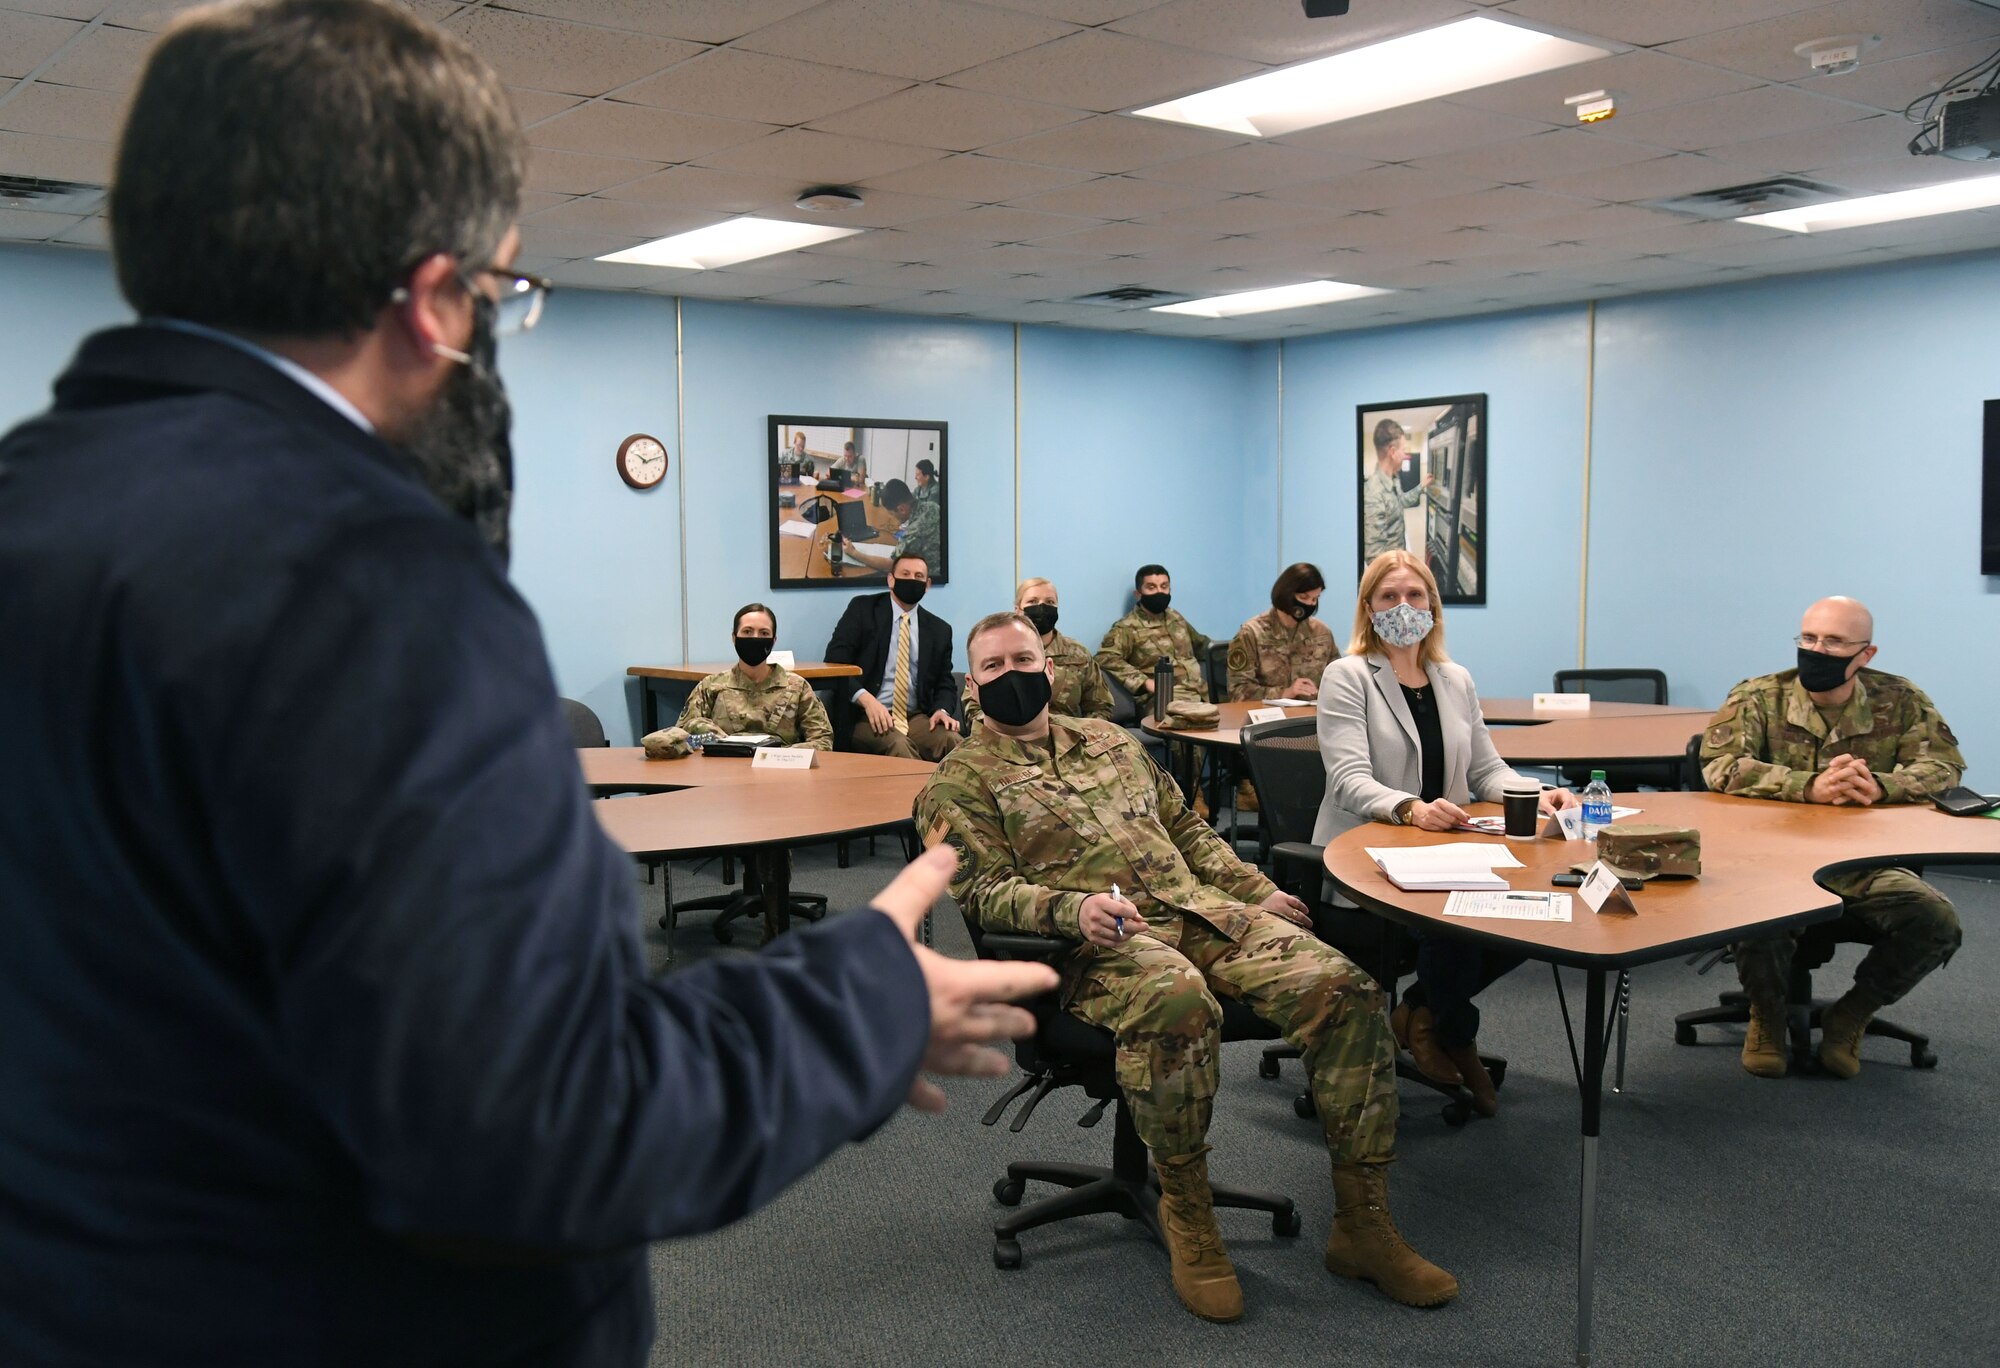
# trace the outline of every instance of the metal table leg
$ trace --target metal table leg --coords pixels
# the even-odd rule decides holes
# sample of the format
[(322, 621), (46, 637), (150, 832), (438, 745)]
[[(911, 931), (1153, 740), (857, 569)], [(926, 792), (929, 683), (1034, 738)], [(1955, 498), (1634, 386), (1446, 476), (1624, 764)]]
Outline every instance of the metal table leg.
[(657, 699), (655, 691), (655, 681), (649, 677), (641, 677), (641, 707), (643, 734), (649, 734), (659, 729)]
[(1618, 976), (1617, 986), (1616, 1021), (1617, 1039), (1616, 1046), (1616, 1059), (1612, 1091), (1618, 1094), (1623, 1094), (1625, 1081), (1631, 986), (1630, 971), (1620, 970)]
[(1587, 989), (1586, 993), (1584, 1057), (1579, 1074), (1581, 1101), (1581, 1180), (1578, 1236), (1576, 1362), (1579, 1368), (1587, 1368), (1591, 1361), (1593, 1300), (1597, 1223), (1598, 1148), (1600, 1129), (1603, 1072), (1606, 1040), (1605, 1019), (1606, 971), (1599, 969), (1586, 970)]

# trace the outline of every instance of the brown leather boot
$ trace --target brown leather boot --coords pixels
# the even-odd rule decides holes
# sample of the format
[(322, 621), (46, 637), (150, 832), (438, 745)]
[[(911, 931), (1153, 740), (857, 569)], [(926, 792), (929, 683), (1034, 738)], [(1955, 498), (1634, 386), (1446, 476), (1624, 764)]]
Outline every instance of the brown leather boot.
[(1461, 1086), (1463, 1080), (1458, 1068), (1446, 1054), (1436, 1036), (1434, 1016), (1428, 1007), (1410, 1008), (1406, 1002), (1399, 1002), (1390, 1015), (1392, 1034), (1400, 1047), (1410, 1054), (1418, 1069), (1426, 1077), (1446, 1086)]
[(1755, 1076), (1780, 1079), (1787, 1074), (1789, 1066), (1785, 1012), (1783, 1006), (1752, 1001), (1741, 1057), (1742, 1067)]
[(1260, 810), (1257, 792), (1248, 779), (1239, 782), (1235, 799), (1236, 810), (1240, 812), (1256, 812)]
[(1156, 1158), (1156, 1170), (1162, 1191), (1158, 1211), (1162, 1235), (1170, 1256), (1172, 1284), (1178, 1297), (1195, 1315), (1212, 1322), (1232, 1322), (1243, 1316), (1244, 1306), (1241, 1288), (1215, 1222), (1204, 1147), (1192, 1155)]
[(1422, 1258), (1405, 1241), (1394, 1224), (1386, 1204), (1387, 1163), (1336, 1163), (1332, 1164), (1336, 1206), (1333, 1228), (1325, 1253), (1325, 1266), (1336, 1275), (1372, 1282), (1389, 1297), (1402, 1304), (1421, 1307), (1439, 1306), (1457, 1296), (1459, 1286), (1453, 1276)]
[(1497, 1114), (1499, 1100), (1496, 1087), (1479, 1054), (1475, 1043), (1449, 1048), (1445, 1052), (1461, 1076), (1464, 1086), (1471, 1096), (1474, 1111), (1480, 1116), (1490, 1118)]
[(1883, 1004), (1872, 994), (1865, 993), (1857, 987), (1850, 990), (1823, 1012), (1821, 1041), (1818, 1052), (1819, 1065), (1827, 1072), (1841, 1079), (1852, 1079), (1860, 1070), (1859, 1048), (1866, 1027)]

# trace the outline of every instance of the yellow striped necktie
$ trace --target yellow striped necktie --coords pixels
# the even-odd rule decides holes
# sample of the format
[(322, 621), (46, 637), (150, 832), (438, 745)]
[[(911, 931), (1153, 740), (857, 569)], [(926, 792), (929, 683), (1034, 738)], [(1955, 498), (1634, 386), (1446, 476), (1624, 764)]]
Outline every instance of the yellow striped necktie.
[(909, 623), (910, 614), (899, 614), (898, 635), (892, 694), (892, 719), (897, 733), (908, 734), (909, 667), (910, 663)]

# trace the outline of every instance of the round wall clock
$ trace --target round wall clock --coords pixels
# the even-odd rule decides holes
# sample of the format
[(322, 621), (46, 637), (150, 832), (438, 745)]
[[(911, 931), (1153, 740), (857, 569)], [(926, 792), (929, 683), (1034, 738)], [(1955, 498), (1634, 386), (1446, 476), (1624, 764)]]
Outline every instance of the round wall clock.
[(663, 443), (650, 435), (636, 434), (625, 439), (618, 448), (616, 458), (618, 473), (627, 485), (636, 490), (647, 490), (659, 484), (668, 472), (668, 455)]

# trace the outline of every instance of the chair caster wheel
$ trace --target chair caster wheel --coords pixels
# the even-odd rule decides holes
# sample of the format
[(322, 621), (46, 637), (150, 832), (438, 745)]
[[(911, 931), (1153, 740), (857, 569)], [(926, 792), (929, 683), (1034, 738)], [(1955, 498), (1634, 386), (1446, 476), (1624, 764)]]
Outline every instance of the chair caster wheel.
[(1261, 1079), (1271, 1080), (1279, 1078), (1281, 1074), (1281, 1065), (1279, 1060), (1272, 1058), (1260, 1056), (1257, 1067), (1258, 1075)]
[(1674, 1031), (1674, 1044), (1681, 1046), (1692, 1046), (1696, 1044), (1696, 1034), (1693, 1026), (1677, 1024)]
[[(1022, 1181), (1004, 1177), (995, 1182), (992, 1189), (995, 1199), (1003, 1205), (1011, 1207), (1016, 1206), (1023, 1200), (1026, 1185)], [(1015, 1262), (1018, 1264), (1018, 1251)]]
[(1440, 1115), (1447, 1125), (1456, 1128), (1466, 1125), (1470, 1118), (1470, 1109), (1465, 1103), (1450, 1101), (1442, 1107)]
[(657, 923), (660, 929), (664, 932), (671, 933), (674, 928), (667, 914), (663, 913), (658, 919)]
[(1316, 1103), (1309, 1092), (1304, 1092), (1294, 1099), (1293, 1108), (1296, 1115), (1303, 1120), (1312, 1120), (1317, 1116)]
[(1927, 1049), (1913, 1046), (1911, 1050), (1911, 1064), (1913, 1068), (1929, 1070), (1936, 1068), (1939, 1061), (1937, 1055)]
[(1022, 1251), (1019, 1243), (1016, 1239), (996, 1237), (993, 1252), (993, 1260), (996, 1268), (1003, 1270), (1011, 1270), (1020, 1268), (1023, 1261)]
[(712, 933), (716, 942), (722, 945), (730, 945), (733, 941), (733, 931), (726, 925), (718, 923), (712, 928)]
[(1285, 1237), (1295, 1237), (1302, 1231), (1302, 1219), (1295, 1208), (1273, 1213), (1272, 1226), (1274, 1235)]

